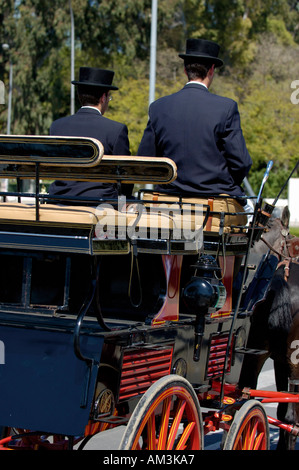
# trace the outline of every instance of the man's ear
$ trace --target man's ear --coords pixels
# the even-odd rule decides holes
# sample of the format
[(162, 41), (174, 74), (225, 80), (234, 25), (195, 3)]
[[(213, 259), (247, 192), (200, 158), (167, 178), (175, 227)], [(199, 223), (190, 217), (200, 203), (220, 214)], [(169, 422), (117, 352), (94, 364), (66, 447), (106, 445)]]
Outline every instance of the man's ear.
[(211, 78), (214, 74), (215, 68), (215, 64), (212, 64), (212, 65), (209, 70), (208, 73), (209, 76), (210, 74)]
[(105, 103), (106, 99), (106, 95), (107, 94), (103, 93), (100, 98), (99, 101), (100, 105), (101, 104)]

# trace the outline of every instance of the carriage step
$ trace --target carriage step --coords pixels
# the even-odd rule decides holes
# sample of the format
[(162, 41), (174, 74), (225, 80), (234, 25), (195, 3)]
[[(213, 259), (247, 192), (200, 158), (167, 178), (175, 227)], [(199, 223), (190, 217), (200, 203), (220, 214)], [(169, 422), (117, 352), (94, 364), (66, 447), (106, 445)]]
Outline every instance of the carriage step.
[(97, 421), (114, 425), (126, 425), (130, 418), (126, 417), (111, 416), (109, 417), (98, 418)]
[(237, 348), (236, 347), (235, 352), (242, 354), (257, 355), (262, 355), (267, 353), (269, 351), (265, 350), (256, 349), (246, 348)]

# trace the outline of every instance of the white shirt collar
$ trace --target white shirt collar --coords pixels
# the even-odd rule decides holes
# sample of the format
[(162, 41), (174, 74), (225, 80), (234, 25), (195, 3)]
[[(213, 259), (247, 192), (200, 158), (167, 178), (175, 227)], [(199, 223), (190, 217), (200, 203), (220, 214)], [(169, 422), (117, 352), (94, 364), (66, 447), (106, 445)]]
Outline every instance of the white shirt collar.
[(93, 109), (97, 111), (101, 114), (102, 114), (100, 110), (98, 108), (91, 106), (82, 106), (81, 109), (88, 108)]
[(186, 85), (191, 84), (195, 84), (203, 86), (207, 89), (208, 89), (206, 85), (204, 83), (197, 81), (190, 81), (186, 83)]

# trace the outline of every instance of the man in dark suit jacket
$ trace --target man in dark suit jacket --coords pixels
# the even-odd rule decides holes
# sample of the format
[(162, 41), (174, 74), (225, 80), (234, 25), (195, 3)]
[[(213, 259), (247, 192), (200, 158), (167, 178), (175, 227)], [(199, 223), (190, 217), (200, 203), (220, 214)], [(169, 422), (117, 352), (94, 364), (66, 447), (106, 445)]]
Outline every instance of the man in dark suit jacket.
[[(127, 125), (108, 119), (103, 116), (107, 109), (111, 98), (109, 94), (111, 90), (118, 90), (118, 88), (112, 84), (114, 73), (113, 71), (87, 67), (80, 67), (79, 80), (71, 82), (78, 87), (78, 95), (81, 107), (76, 114), (67, 117), (61, 118), (53, 122), (50, 128), (50, 134), (58, 136), (75, 136), (90, 137), (98, 139), (103, 145), (105, 155), (130, 155), (128, 133)], [(106, 198), (117, 198), (118, 194), (116, 185), (111, 183), (97, 183), (73, 181), (56, 181), (49, 187), (49, 195), (56, 196), (64, 195), (70, 197), (74, 197), (79, 196), (97, 199)], [(122, 193), (129, 197), (133, 189), (133, 185), (122, 185)], [(97, 205), (96, 201), (86, 204), (91, 205)], [(59, 202), (63, 202), (62, 198)]]
[(178, 56), (184, 59), (185, 70), (189, 82), (178, 92), (159, 99), (151, 104), (149, 108), (149, 119), (138, 150), (138, 155), (146, 156), (169, 157), (177, 164), (177, 179), (169, 185), (155, 187), (156, 191), (163, 190), (169, 193), (212, 194), (216, 195), (224, 194), (240, 196), (244, 194), (240, 186), (243, 180), (247, 175), (252, 163), (251, 158), (247, 150), (240, 124), (240, 119), (237, 103), (233, 100), (210, 93), (208, 89), (211, 85), (214, 73), (214, 68), (223, 65), (222, 60), (218, 58), (219, 47), (215, 42), (199, 39), (188, 39), (185, 53)]

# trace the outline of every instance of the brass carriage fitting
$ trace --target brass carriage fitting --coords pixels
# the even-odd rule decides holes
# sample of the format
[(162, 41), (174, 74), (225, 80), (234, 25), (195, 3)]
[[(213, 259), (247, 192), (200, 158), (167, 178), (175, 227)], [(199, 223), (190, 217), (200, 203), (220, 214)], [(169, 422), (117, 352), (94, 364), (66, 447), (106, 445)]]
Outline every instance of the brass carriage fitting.
[(298, 422), (295, 426), (294, 424), (293, 427), (291, 431), (291, 434), (297, 437), (299, 436), (299, 431)]
[(175, 363), (172, 369), (172, 373), (180, 376), (185, 377), (187, 376), (187, 365), (186, 361), (182, 358), (179, 358)]
[(252, 390), (248, 387), (244, 387), (242, 391), (242, 399), (248, 399), (251, 397), (250, 390)]
[(106, 388), (103, 388), (98, 395), (95, 401), (93, 409), (93, 419), (97, 419), (101, 416), (106, 415), (110, 415), (113, 413), (115, 406), (115, 402), (113, 393), (110, 389)]

